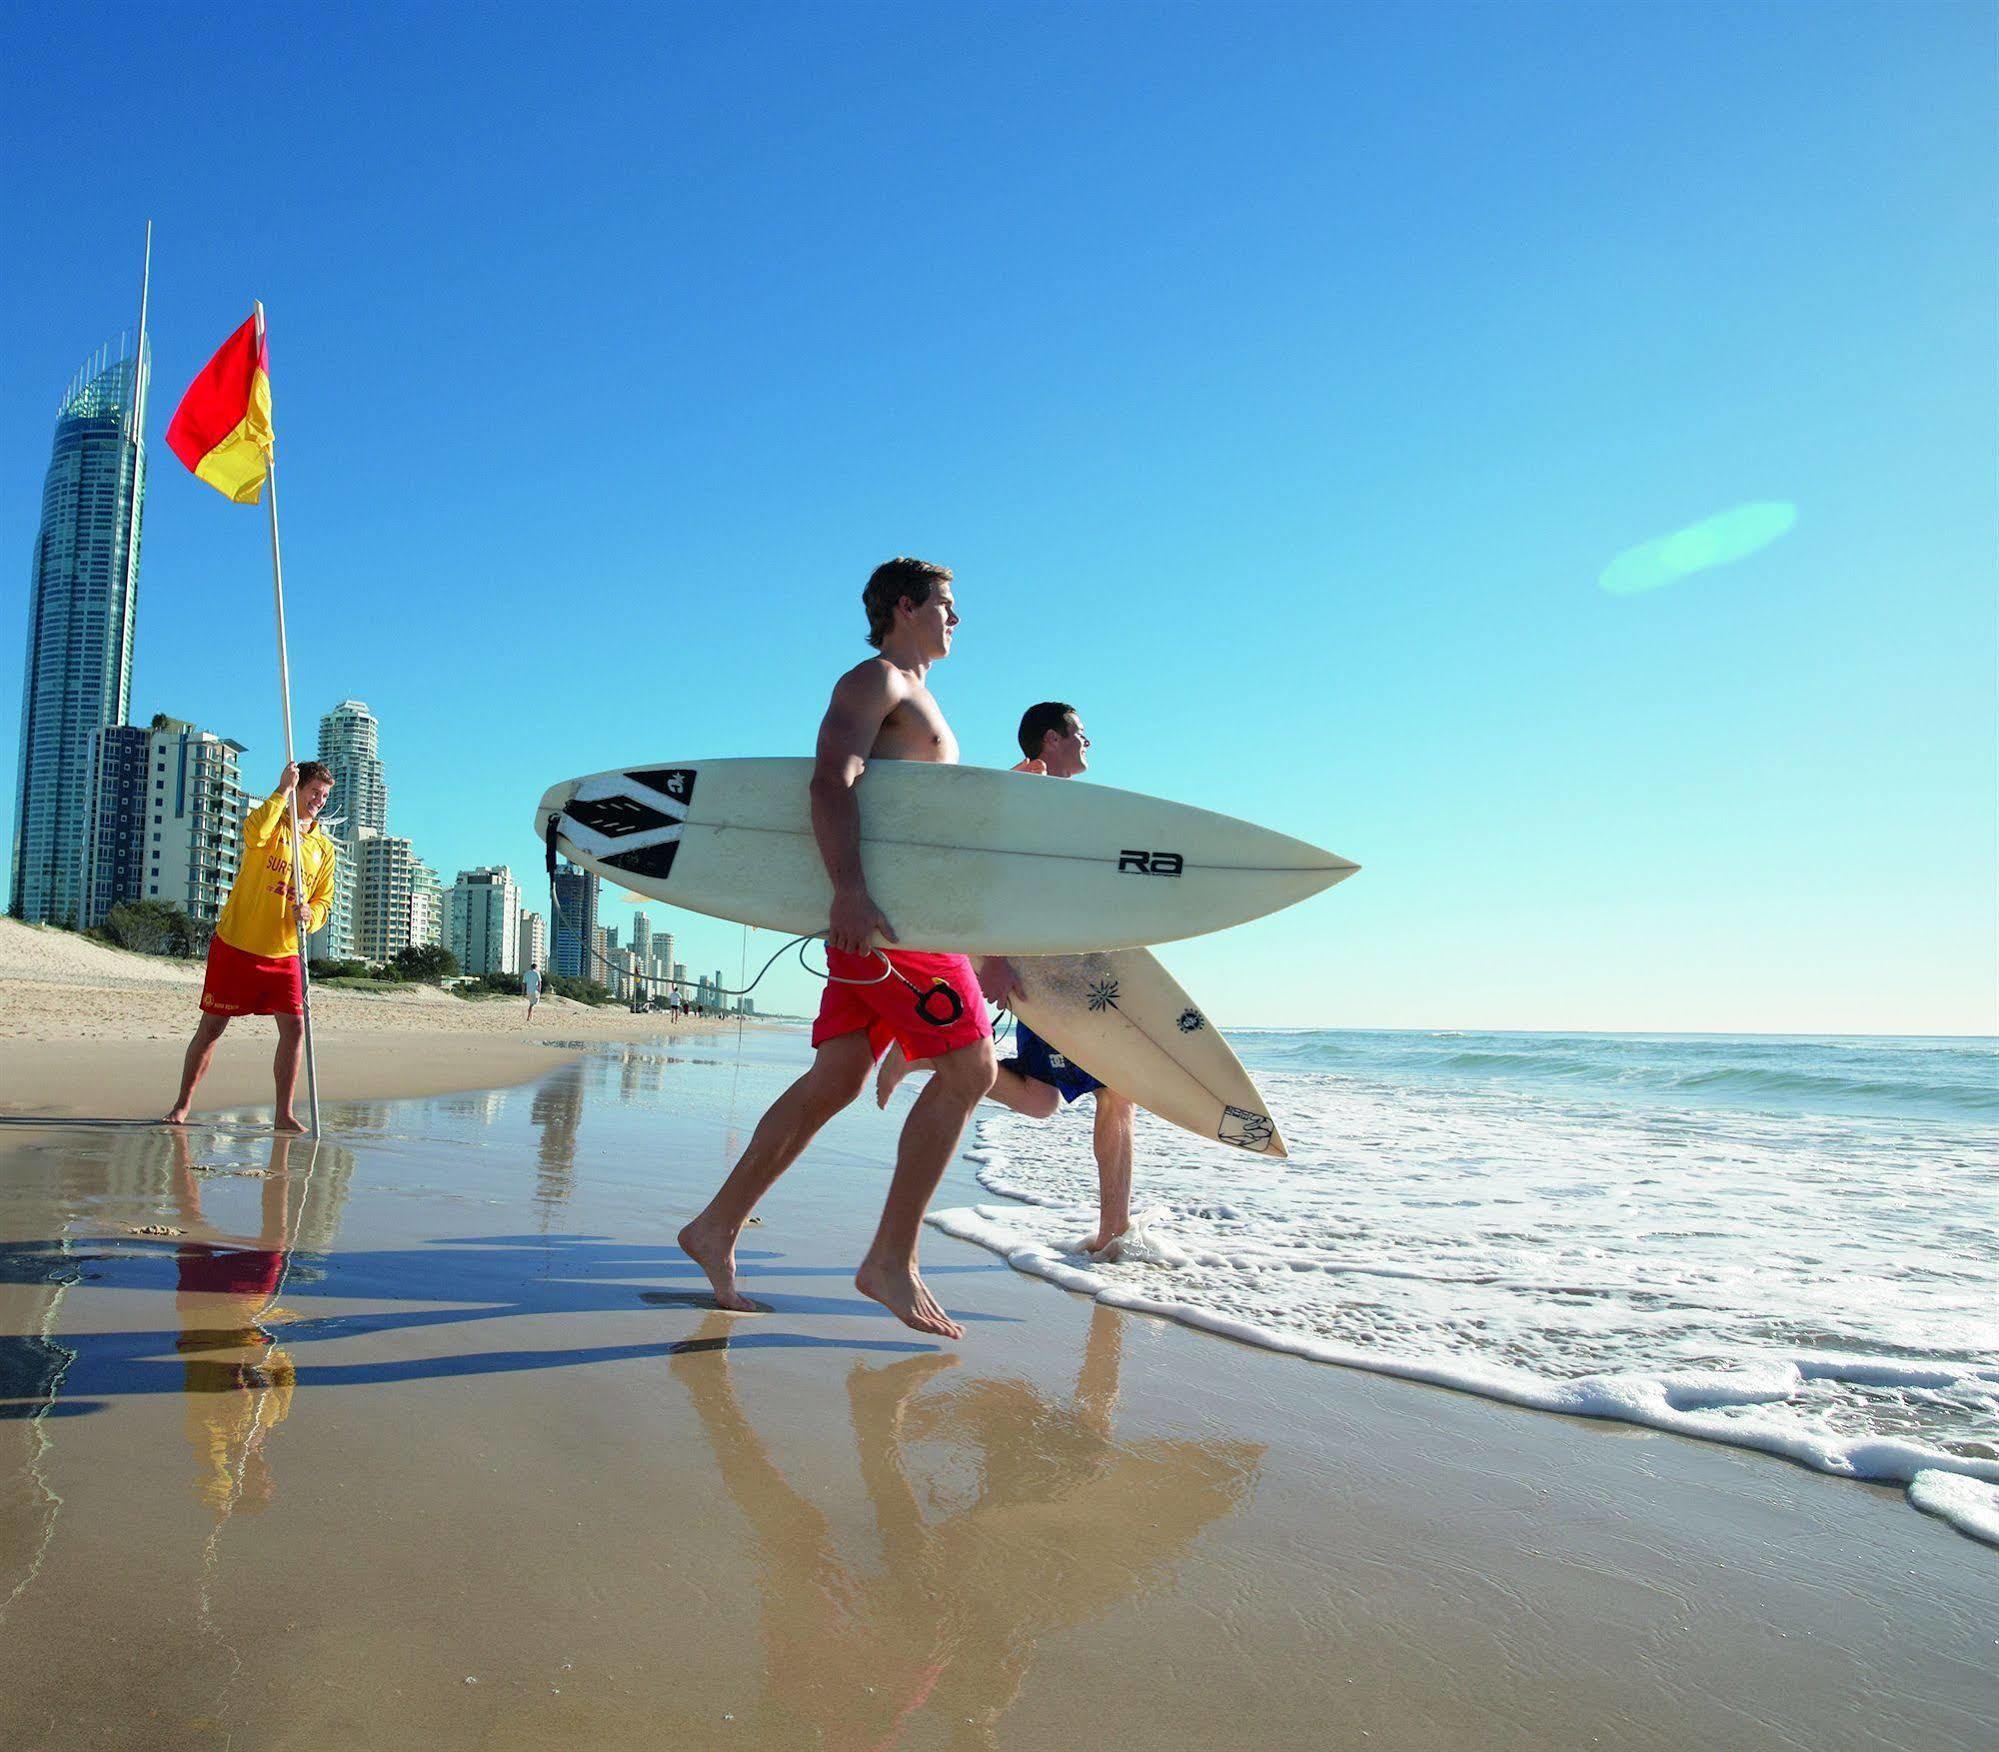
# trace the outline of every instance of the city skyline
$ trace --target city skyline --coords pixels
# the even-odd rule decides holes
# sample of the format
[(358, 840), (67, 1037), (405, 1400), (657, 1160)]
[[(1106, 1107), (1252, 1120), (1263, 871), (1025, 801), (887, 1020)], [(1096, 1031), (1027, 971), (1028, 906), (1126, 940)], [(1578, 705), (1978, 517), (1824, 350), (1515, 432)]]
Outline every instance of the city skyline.
[[(1025, 704), (1073, 700), (1096, 742), (1087, 779), (1239, 814), (1354, 857), (1359, 877), (1279, 917), (1160, 953), (1225, 1024), (1794, 1032), (1989, 1033), (1999, 955), (1992, 398), (1988, 15), (1830, 3), (1802, 27), (1778, 12), (1628, 8), (1151, 14), (1113, 4), (1053, 20), (997, 15), (977, 51), (930, 24), (759, 10), (761, 48), (700, 15), (620, 16), (616, 58), (514, 17), (474, 36), (413, 16), (409, 52), (444, 70), (419, 108), (384, 67), (327, 79), (333, 20), (287, 13), (254, 51), (216, 23), (94, 12), (127, 104), (100, 137), (70, 138), (55, 89), (20, 88), (17, 235), (43, 271), (4, 288), (14, 405), (0, 408), (0, 628), (20, 628), (49, 395), (125, 311), (143, 221), (155, 215), (154, 367), (176, 391), (260, 297), (269, 313), (297, 698), (364, 697), (392, 730), (396, 821), (442, 873), (504, 863), (548, 915), (528, 812), (547, 783), (631, 761), (806, 752), (836, 672), (865, 654), (855, 596), (875, 562), (908, 551), (953, 565), (965, 627), (933, 683), (970, 762), (1004, 767)], [(179, 478), (148, 492), (133, 718), (161, 710), (242, 741), (256, 788), (278, 765), (263, 529)], [(299, 124), (268, 150), (269, 203), (245, 226), (217, 123), (185, 127), (162, 70), (272, 80)], [(585, 331), (615, 354), (616, 438), (570, 443)], [(681, 914), (687, 965), (753, 972), (774, 941)], [(932, 142), (884, 94), (934, 91), (962, 124)], [(798, 1013), (819, 987), (785, 960), (759, 991)], [(390, 125), (413, 177), (360, 175)], [(531, 120), (468, 161), (496, 110)], [(723, 99), (752, 80), (782, 124)], [(602, 924), (626, 925), (632, 902), (605, 889)], [(581, 213), (537, 191), (590, 188)]]

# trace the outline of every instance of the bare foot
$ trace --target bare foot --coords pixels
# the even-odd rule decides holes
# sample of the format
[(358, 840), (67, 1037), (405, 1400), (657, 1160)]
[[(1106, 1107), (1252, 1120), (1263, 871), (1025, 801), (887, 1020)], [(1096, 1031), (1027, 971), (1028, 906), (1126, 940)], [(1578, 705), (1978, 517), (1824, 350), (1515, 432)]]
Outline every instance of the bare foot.
[(702, 1268), (710, 1283), (717, 1306), (724, 1311), (743, 1313), (760, 1311), (757, 1304), (738, 1292), (735, 1285), (734, 1232), (717, 1227), (704, 1227), (698, 1219), (679, 1231), (677, 1242), (683, 1252)]
[(277, 1117), (273, 1122), (274, 1130), (282, 1134), (302, 1135), (307, 1129), (294, 1115), (284, 1114)]
[(1109, 1262), (1116, 1262), (1122, 1252), (1119, 1245), (1125, 1231), (1108, 1233), (1100, 1229), (1096, 1234), (1082, 1244), (1082, 1251), (1087, 1255)]
[(916, 1066), (907, 1060), (900, 1045), (892, 1043), (884, 1057), (876, 1078), (876, 1096), (878, 1107), (885, 1109), (893, 1092), (899, 1084)]
[(916, 1329), (954, 1340), (964, 1337), (964, 1328), (949, 1317), (931, 1295), (909, 1263), (897, 1260), (881, 1261), (870, 1258), (856, 1272), (855, 1287), (864, 1295), (884, 1306), (904, 1324)]
[(183, 1126), (187, 1123), (188, 1111), (186, 1105), (177, 1105), (164, 1115), (160, 1123), (171, 1126)]
[(906, 1422), (915, 1422), (915, 1436), (926, 1434), (933, 1418), (922, 1415), (924, 1407), (917, 1407), (912, 1421), (911, 1396), (936, 1374), (960, 1366), (960, 1358), (946, 1352), (932, 1351), (902, 1358), (881, 1368), (856, 1361), (846, 1380), (851, 1402), (859, 1419), (874, 1423), (885, 1422), (889, 1436), (899, 1439), (906, 1434)]

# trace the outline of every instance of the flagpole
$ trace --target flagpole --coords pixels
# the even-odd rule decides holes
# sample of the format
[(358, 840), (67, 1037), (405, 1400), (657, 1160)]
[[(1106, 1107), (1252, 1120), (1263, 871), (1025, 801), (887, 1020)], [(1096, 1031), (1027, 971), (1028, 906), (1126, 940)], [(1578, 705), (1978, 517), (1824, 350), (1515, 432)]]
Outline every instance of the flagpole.
[[(287, 768), (295, 764), (278, 512), (274, 438), (267, 473), (282, 724)], [(302, 1001), (304, 1045), (311, 1136), (320, 1136), (320, 1120), (310, 996), (309, 958), (306, 931), (295, 923)], [(302, 848), (297, 806), (297, 787), (295, 782), (288, 796), (294, 902), (297, 907), (305, 907)], [(260, 351), (265, 333), (265, 314), (260, 300), (255, 303), (256, 330)]]

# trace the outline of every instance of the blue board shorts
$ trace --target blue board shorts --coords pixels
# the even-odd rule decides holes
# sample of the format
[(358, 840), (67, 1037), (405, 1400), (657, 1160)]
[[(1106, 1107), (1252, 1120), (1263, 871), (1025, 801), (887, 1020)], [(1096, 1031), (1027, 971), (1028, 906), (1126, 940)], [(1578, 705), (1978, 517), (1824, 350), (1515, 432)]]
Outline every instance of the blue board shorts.
[(1058, 1052), (1016, 1019), (1015, 1026), (1015, 1055), (1002, 1062), (1001, 1068), (1010, 1069), (1025, 1077), (1054, 1087), (1065, 1103), (1075, 1102), (1080, 1096), (1105, 1087), (1099, 1080)]

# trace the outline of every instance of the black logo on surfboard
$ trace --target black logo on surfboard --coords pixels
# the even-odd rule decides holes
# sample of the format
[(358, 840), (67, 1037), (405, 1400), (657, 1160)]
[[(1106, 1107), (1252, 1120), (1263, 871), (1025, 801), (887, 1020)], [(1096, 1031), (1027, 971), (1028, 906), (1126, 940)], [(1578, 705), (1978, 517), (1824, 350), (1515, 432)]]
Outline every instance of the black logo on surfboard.
[(1275, 1129), (1273, 1121), (1266, 1115), (1227, 1104), (1217, 1136), (1219, 1141), (1254, 1151), (1265, 1151), (1273, 1140)]
[(691, 802), (697, 773), (695, 769), (665, 768), (627, 771), (626, 778), (684, 804)]
[(1117, 869), (1119, 873), (1135, 873), (1178, 878), (1183, 874), (1184, 857), (1176, 852), (1121, 849), (1118, 858)]

